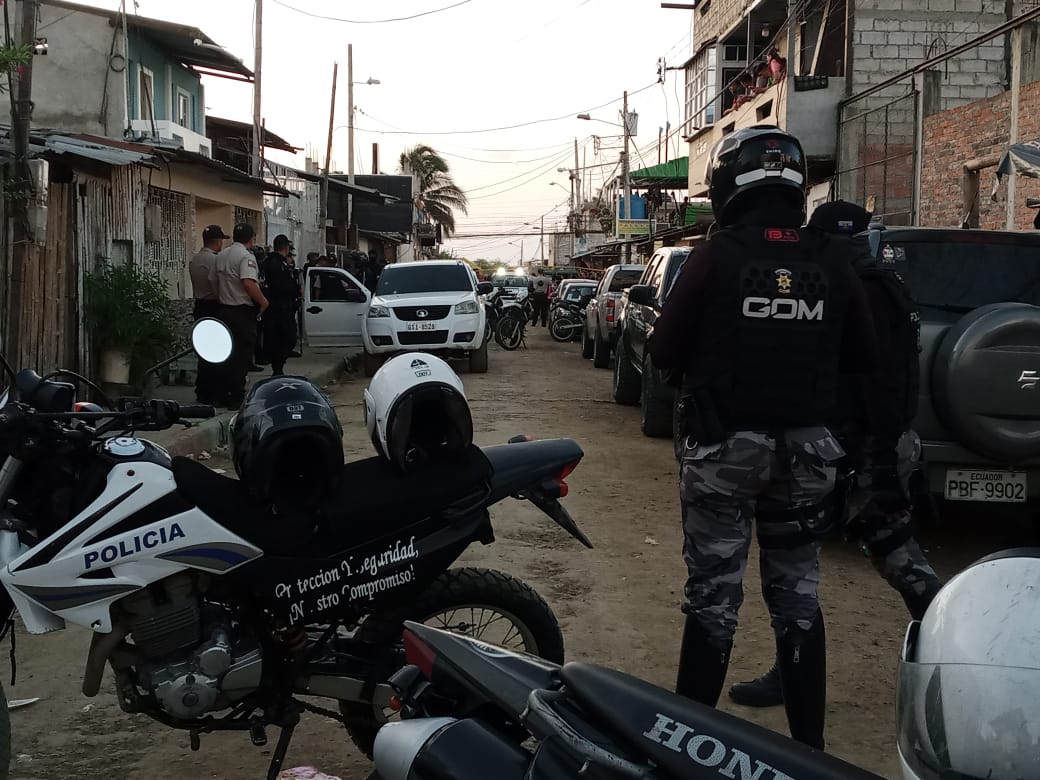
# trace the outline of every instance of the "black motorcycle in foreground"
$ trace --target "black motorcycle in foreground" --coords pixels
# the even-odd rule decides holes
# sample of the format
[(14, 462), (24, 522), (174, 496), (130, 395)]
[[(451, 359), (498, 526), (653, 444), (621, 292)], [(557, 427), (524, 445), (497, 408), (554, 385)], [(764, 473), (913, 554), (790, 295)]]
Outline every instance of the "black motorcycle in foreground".
[[(0, 354), (0, 367), (12, 381), (5, 393), (0, 376), (0, 617), (5, 625), (16, 607), (30, 634), (56, 630), (71, 622), (92, 631), (83, 678), (83, 694), (95, 697), (110, 666), (120, 707), (187, 733), (195, 750), (202, 734), (217, 731), (245, 731), (256, 746), (266, 745), (268, 726), (281, 729), (267, 777), (276, 779), (301, 712), (308, 710), (342, 722), (358, 746), (369, 754), (394, 693), (386, 681), (404, 662), (401, 641), (404, 620), (423, 621), (562, 662), (564, 642), (555, 614), (532, 588), (508, 574), (486, 569), (450, 568), (469, 545), (496, 541), (488, 507), (510, 497), (529, 501), (582, 543), (592, 547), (559, 500), (568, 493), (565, 480), (584, 455), (571, 440), (531, 441), (521, 436), (506, 445), (469, 449), (466, 458), (406, 476), (378, 457), (344, 464), (337, 484), (311, 516), (286, 517), (252, 496), (243, 483), (189, 459), (177, 458), (133, 433), (167, 429), (189, 418), (213, 416), (213, 408), (158, 400), (126, 399), (108, 409), (77, 404), (76, 386), (61, 377), (99, 389), (87, 379), (65, 371), (42, 378), (31, 371), (14, 372)], [(10, 728), (0, 715), (0, 778), (6, 778)], [(227, 338), (221, 361), (230, 353), (230, 336), (219, 322), (202, 320)], [(311, 696), (329, 700), (330, 708), (316, 707)]]
[(877, 776), (758, 726), (704, 706), (617, 671), (584, 663), (555, 664), (415, 623), (405, 623), (404, 643), (408, 664), (391, 679), (402, 720), (384, 726), (375, 740), (375, 780), (560, 780), (564, 778), (686, 780), (729, 778), (739, 780), (882, 780)]

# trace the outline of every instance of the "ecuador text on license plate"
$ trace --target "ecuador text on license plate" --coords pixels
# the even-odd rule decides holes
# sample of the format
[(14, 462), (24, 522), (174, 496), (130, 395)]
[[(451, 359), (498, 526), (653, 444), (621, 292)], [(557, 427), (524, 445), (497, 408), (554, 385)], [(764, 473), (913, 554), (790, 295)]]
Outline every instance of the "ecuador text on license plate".
[(406, 324), (406, 330), (411, 331), (432, 331), (437, 329), (437, 324), (433, 322), (411, 322)]
[(946, 500), (984, 502), (1025, 502), (1027, 498), (1027, 478), (1024, 472), (981, 470), (960, 470), (948, 469), (946, 477), (945, 496)]

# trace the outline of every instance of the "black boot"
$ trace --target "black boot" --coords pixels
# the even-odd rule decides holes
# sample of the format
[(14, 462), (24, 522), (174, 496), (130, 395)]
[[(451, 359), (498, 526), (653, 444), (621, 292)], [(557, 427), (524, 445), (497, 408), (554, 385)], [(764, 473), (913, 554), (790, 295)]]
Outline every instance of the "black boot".
[(684, 628), (675, 693), (712, 707), (716, 706), (722, 690), (729, 663), (732, 640), (723, 648), (713, 645), (696, 616), (687, 614)]
[(941, 588), (943, 584), (937, 579), (925, 582), (925, 589), (923, 593), (917, 593), (912, 590), (900, 591), (901, 596), (911, 616), (915, 620), (922, 620), (926, 612), (928, 607)]
[(765, 673), (754, 680), (739, 682), (729, 688), (729, 696), (737, 704), (753, 707), (770, 707), (783, 705), (783, 696), (778, 665), (775, 660), (773, 666)]
[(788, 630), (784, 637), (777, 639), (778, 663), (780, 671), (781, 687), (791, 735), (795, 739), (817, 749), (824, 749), (824, 731), (826, 700), (826, 644), (822, 612), (818, 612), (812, 627), (808, 632), (795, 626)]

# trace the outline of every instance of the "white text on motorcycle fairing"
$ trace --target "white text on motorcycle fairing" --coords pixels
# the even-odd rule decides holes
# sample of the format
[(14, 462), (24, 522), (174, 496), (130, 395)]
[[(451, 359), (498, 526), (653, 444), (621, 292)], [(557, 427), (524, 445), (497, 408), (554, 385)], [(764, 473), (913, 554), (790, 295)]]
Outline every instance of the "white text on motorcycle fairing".
[(105, 564), (109, 564), (119, 559), (138, 554), (147, 549), (152, 549), (186, 537), (178, 523), (173, 523), (168, 526), (161, 527), (157, 530), (151, 530), (127, 539), (122, 539), (116, 544), (107, 545), (99, 551), (92, 551), (84, 554), (84, 567), (88, 570), (99, 561)]
[(720, 740), (708, 734), (697, 734), (693, 728), (657, 712), (657, 722), (642, 736), (678, 753), (685, 752), (691, 760), (702, 766), (716, 769), (720, 776), (737, 780), (795, 780), (792, 777), (736, 749), (730, 748)]
[(366, 598), (370, 600), (377, 594), (411, 583), (415, 578), (414, 566), (390, 573), (383, 572), (384, 568), (419, 558), (419, 552), (416, 548), (416, 536), (406, 540), (397, 540), (381, 551), (361, 557), (359, 562), (352, 556), (338, 562), (332, 567), (276, 584), (274, 588), (274, 597), (287, 603), (289, 625), (294, 625), (316, 614), (338, 606), (342, 603)]

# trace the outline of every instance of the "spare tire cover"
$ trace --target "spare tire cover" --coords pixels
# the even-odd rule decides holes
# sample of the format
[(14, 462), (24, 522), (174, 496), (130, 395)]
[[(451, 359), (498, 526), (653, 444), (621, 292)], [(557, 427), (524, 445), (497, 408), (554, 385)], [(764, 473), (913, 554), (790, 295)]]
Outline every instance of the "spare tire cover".
[(1040, 455), (1040, 307), (1022, 303), (1000, 303), (982, 307), (965, 316), (949, 329), (938, 346), (932, 371), (932, 394), (937, 414), (963, 445), (981, 454), (1009, 465)]

